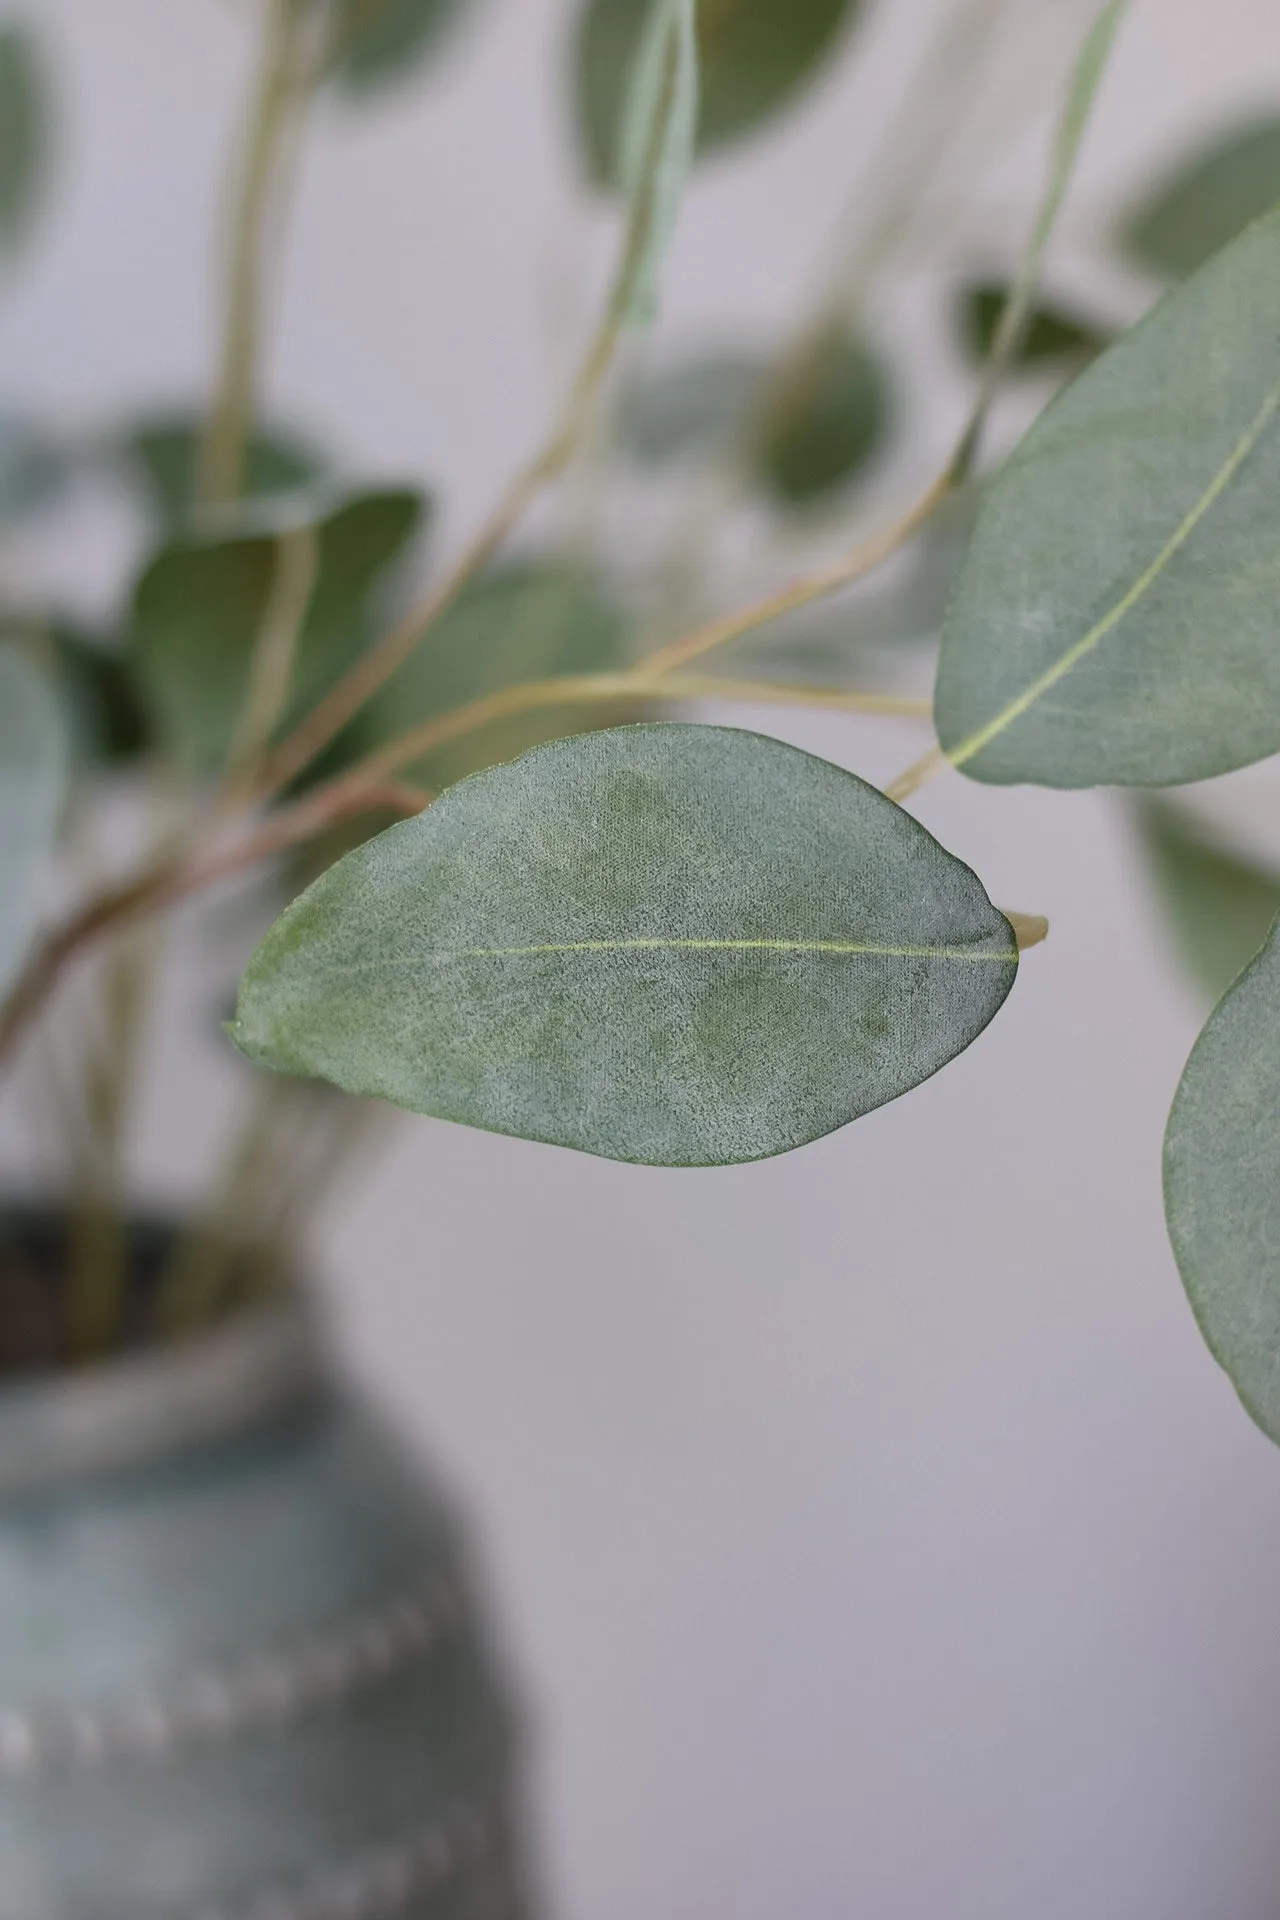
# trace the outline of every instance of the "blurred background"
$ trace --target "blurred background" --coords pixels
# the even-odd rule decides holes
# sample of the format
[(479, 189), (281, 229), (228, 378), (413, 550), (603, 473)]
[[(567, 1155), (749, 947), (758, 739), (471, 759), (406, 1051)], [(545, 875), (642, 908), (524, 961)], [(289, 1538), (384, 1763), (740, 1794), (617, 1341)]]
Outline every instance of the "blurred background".
[[(807, 1151), (765, 1165), (698, 1174), (638, 1170), (417, 1120), (395, 1124), (322, 1219), (316, 1257), (341, 1344), (372, 1393), (444, 1469), (474, 1516), (531, 1713), (548, 1904), (567, 1920), (924, 1920), (1269, 1919), (1280, 1909), (1280, 1633), (1280, 1458), (1249, 1422), (1197, 1336), (1164, 1236), (1159, 1149), (1170, 1096), (1208, 1003), (1171, 939), (1135, 814), (1114, 795), (989, 790), (954, 777), (922, 795), (919, 813), (1008, 906), (1052, 918), (1000, 1022), (936, 1082)], [(435, 553), (460, 539), (543, 430), (606, 278), (617, 212), (585, 187), (568, 116), (570, 0), (481, 0), (431, 63), (376, 100), (323, 102), (299, 156), (295, 215), (280, 247), (265, 367), (270, 416), (303, 428), (361, 477), (424, 482), (438, 491)], [(798, 326), (940, 119), (964, 107), (911, 245), (867, 282), (865, 323), (890, 359), (897, 429), (866, 486), (799, 520), (739, 511), (698, 585), (714, 601), (743, 599), (892, 513), (943, 458), (972, 391), (955, 291), (1013, 266), (1042, 188), (1053, 105), (1092, 7), (1084, 0), (1015, 0), (986, 51), (927, 65), (944, 8), (932, 0), (875, 0), (799, 105), (698, 171), (673, 248), (658, 327), (627, 375), (706, 349), (767, 352)], [(168, 405), (199, 407), (214, 357), (216, 230), (228, 153), (253, 60), (254, 0), (37, 0), (59, 123), (42, 223), (0, 291), (0, 401), (75, 435)], [(1204, 141), (1280, 105), (1280, 23), (1272, 0), (1134, 0), (1045, 281), (1064, 310), (1104, 333), (1137, 317), (1162, 282), (1113, 238), (1144, 193)], [(195, 914), (137, 1144), (143, 1187), (165, 1197), (191, 1191), (238, 1086), (235, 1063), (193, 1005), (238, 964), (234, 923), (211, 941)], [(8, 572), (88, 614), (123, 594), (142, 539), (135, 508), (91, 479), (7, 542)], [(630, 472), (603, 496), (588, 470), (533, 527), (588, 537), (625, 580), (672, 556), (673, 521), (712, 524), (723, 476)], [(923, 747), (919, 726), (738, 706), (706, 716), (760, 727), (883, 781)], [(1280, 863), (1280, 778), (1267, 766), (1193, 796), (1204, 817)], [(801, 638), (821, 656), (857, 616), (893, 625), (881, 587)], [(1050, 388), (1016, 382), (997, 427), (1006, 443)], [(926, 647), (895, 656), (897, 682), (928, 687)], [(6, 1165), (30, 1147), (11, 1121)]]

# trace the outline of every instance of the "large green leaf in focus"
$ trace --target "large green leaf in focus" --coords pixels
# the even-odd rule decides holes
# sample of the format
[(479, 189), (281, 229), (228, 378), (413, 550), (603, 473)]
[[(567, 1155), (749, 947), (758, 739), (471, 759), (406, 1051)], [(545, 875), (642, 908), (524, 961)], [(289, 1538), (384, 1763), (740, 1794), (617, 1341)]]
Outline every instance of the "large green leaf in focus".
[(52, 852), (66, 787), (68, 759), (66, 732), (60, 710), (47, 680), (13, 643), (0, 643), (0, 989), (8, 985), (22, 958), (39, 904), (38, 885)]
[(8, 250), (24, 240), (43, 191), (49, 155), (51, 106), (41, 55), (27, 28), (18, 21), (0, 22), (0, 249)]
[(968, 1046), (999, 1009), (1018, 971), (1013, 933), (974, 875), (912, 818), (855, 776), (770, 738), (731, 729), (672, 725), (623, 728), (552, 743), (454, 786), (424, 814), (392, 828), (333, 866), (276, 921), (245, 972), (233, 1037), (250, 1057), (284, 1072), (315, 1076), (423, 1113), (622, 1160), (682, 1166), (749, 1161), (798, 1147), (910, 1090)]
[(1254, 219), (1267, 213), (1280, 201), (1280, 116), (1269, 115), (1220, 136), (1176, 169), (1169, 179), (1149, 192), (1128, 220), (1123, 233), (1127, 246), (1143, 263), (1161, 274), (1179, 278), (1195, 270), (1235, 237)]
[(953, 763), (978, 780), (1069, 787), (1177, 784), (1253, 762), (1280, 749), (1280, 547), (1276, 537), (1280, 471), (1280, 224), (1279, 213), (1257, 223), (1081, 375), (1042, 415), (990, 486), (945, 627), (936, 698), (938, 737)]
[(470, 0), (331, 0), (336, 52), (330, 71), (331, 79), (351, 98), (362, 98), (409, 79), (442, 47), (470, 5)]
[(1191, 1055), (1172, 1108), (1165, 1143), (1165, 1204), (1171, 1240), (1189, 1299), (1210, 1349), (1228, 1373), (1248, 1412), (1272, 1439), (1280, 1442), (1280, 928), (1274, 927), (1265, 946), (1214, 1011)]
[[(141, 483), (148, 504), (165, 525), (177, 528), (192, 520), (198, 509), (196, 486), (203, 422), (193, 414), (175, 412), (148, 417), (121, 435), (114, 449)], [(247, 438), (241, 487), (246, 498), (257, 499), (294, 491), (319, 481), (325, 464), (319, 454), (300, 438), (283, 431), (256, 429)]]
[(1199, 825), (1182, 809), (1148, 798), (1139, 804), (1138, 819), (1143, 844), (1165, 919), (1188, 973), (1210, 1002), (1216, 1002), (1257, 952), (1280, 909), (1280, 875), (1234, 852)]
[(756, 448), (756, 465), (760, 480), (778, 503), (790, 508), (808, 508), (863, 475), (884, 447), (893, 416), (889, 382), (878, 355), (857, 337), (839, 331), (823, 342), (808, 364), (787, 380), (765, 402)]
[[(569, 560), (509, 562), (471, 585), (433, 627), (430, 635), (372, 701), (364, 727), (382, 740), (508, 686), (564, 674), (609, 672), (627, 664), (628, 622), (597, 575)], [(565, 705), (499, 721), (440, 748), (404, 771), (407, 777), (435, 791), (492, 762), (513, 757), (535, 743), (626, 716), (596, 708)]]
[[(862, 10), (862, 0), (700, 0), (697, 21), (703, 95), (698, 134), (699, 151), (708, 151), (750, 134), (787, 106), (820, 69), (841, 34)], [(574, 53), (574, 107), (579, 136), (591, 177), (600, 185), (616, 184), (616, 159), (628, 75), (645, 21), (649, 0), (586, 0), (579, 15)]]
[[(170, 542), (146, 568), (135, 591), (128, 643), (139, 681), (149, 701), (157, 733), (193, 777), (209, 776), (223, 764), (244, 699), (254, 647), (263, 625), (280, 546), (276, 533), (258, 526), (235, 534), (182, 536)], [(354, 660), (370, 641), (381, 576), (404, 552), (423, 517), (422, 495), (399, 488), (356, 496), (334, 507), (317, 522), (317, 577), (296, 653), (292, 700), (281, 720), (284, 726), (301, 715)]]

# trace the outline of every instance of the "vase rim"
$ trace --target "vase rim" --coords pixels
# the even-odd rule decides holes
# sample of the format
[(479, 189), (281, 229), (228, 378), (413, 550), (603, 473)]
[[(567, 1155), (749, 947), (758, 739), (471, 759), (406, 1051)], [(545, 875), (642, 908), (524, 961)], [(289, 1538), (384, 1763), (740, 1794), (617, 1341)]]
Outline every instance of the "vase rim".
[(0, 1503), (48, 1487), (137, 1469), (185, 1449), (231, 1438), (313, 1393), (321, 1376), (321, 1340), (315, 1310), (305, 1290), (296, 1287), (279, 1300), (240, 1312), (210, 1327), (155, 1347), (127, 1350), (76, 1372), (50, 1372), (0, 1381)]

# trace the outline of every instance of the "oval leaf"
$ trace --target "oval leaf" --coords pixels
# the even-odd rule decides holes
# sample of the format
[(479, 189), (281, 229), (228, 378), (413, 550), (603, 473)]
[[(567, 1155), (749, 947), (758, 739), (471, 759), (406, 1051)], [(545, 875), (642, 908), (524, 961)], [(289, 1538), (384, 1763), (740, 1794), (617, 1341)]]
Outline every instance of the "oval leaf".
[[(138, 681), (148, 701), (157, 733), (193, 777), (207, 777), (223, 765), (244, 700), (255, 645), (264, 623), (280, 545), (275, 532), (256, 530), (227, 535), (192, 535), (172, 541), (145, 570), (135, 591), (128, 645)], [(318, 569), (294, 663), (293, 696), (279, 723), (285, 728), (351, 664), (369, 641), (375, 591), (386, 568), (400, 556), (422, 520), (423, 496), (411, 490), (388, 490), (347, 499), (317, 522)]]
[(286, 1072), (317, 1076), (420, 1112), (627, 1161), (679, 1165), (739, 1162), (777, 1154), (817, 1138), (916, 1086), (971, 1043), (1000, 1007), (1018, 971), (1013, 934), (972, 873), (910, 817), (857, 777), (774, 740), (730, 729), (675, 725), (623, 728), (547, 745), (455, 786), (424, 814), (393, 828), (337, 864), (285, 912), (258, 949), (244, 978), (233, 1038), (252, 1058)]
[[(702, 0), (698, 10), (698, 39), (702, 77), (702, 107), (698, 132), (698, 150), (707, 151), (746, 136), (787, 106), (815, 75), (845, 29), (863, 9), (861, 0), (724, 0)], [(628, 76), (644, 26), (648, 0), (587, 0), (579, 19), (575, 49), (574, 102), (579, 135), (591, 178), (601, 185), (616, 184), (615, 160)]]
[[(510, 685), (562, 675), (619, 670), (627, 661), (628, 623), (599, 578), (570, 560), (509, 562), (470, 585), (436, 623), (428, 644), (418, 648), (372, 701), (361, 724), (365, 744), (370, 748), (405, 730)], [(403, 770), (406, 778), (435, 791), (494, 761), (508, 759), (534, 745), (586, 727), (611, 724), (607, 710), (568, 706), (560, 709), (542, 709), (502, 721), (445, 745)], [(624, 708), (610, 717), (615, 721), (628, 716)]]
[(44, 187), (48, 161), (50, 112), (46, 80), (38, 48), (22, 23), (10, 22), (0, 25), (0, 247), (11, 248), (25, 239)]
[(1197, 269), (1255, 219), (1269, 212), (1280, 199), (1280, 118), (1268, 116), (1222, 134), (1148, 194), (1125, 226), (1125, 242), (1138, 259), (1159, 273), (1179, 278)]
[(1280, 928), (1273, 928), (1267, 944), (1213, 1013), (1188, 1061), (1172, 1110), (1165, 1142), (1165, 1200), (1170, 1236), (1189, 1299), (1211, 1351), (1230, 1376), (1247, 1410), (1272, 1440), (1280, 1441), (1280, 1106)]
[(662, 367), (634, 383), (623, 393), (618, 412), (619, 448), (640, 467), (661, 468), (683, 461), (720, 457), (746, 438), (751, 416), (766, 386), (768, 361), (751, 353), (728, 350), (703, 354)]
[(67, 741), (61, 713), (47, 680), (13, 644), (0, 644), (0, 987), (8, 985), (23, 955), (38, 904), (38, 883), (52, 852), (66, 785), (68, 761)]
[(336, 0), (332, 10), (335, 53), (329, 70), (332, 81), (353, 99), (364, 99), (412, 77), (445, 43), (465, 11), (469, 0)]
[[(1097, 356), (1109, 343), (1108, 333), (1064, 304), (1042, 297), (1032, 307), (1010, 365), (1016, 370), (1039, 371), (1064, 367), (1077, 368)], [(981, 281), (960, 289), (956, 304), (957, 331), (968, 360), (980, 368), (992, 353), (1010, 295), (1008, 286), (996, 281)]]
[(860, 339), (841, 333), (832, 335), (795, 379), (788, 380), (767, 402), (756, 454), (757, 471), (764, 485), (779, 504), (795, 508), (809, 507), (861, 476), (884, 447), (891, 419), (890, 385), (878, 356)]
[(1199, 826), (1183, 810), (1158, 801), (1145, 801), (1139, 808), (1139, 824), (1152, 875), (1168, 928), (1188, 972), (1210, 1002), (1216, 1002), (1258, 951), (1280, 909), (1280, 876), (1233, 852)]
[[(196, 483), (203, 424), (194, 414), (175, 412), (148, 417), (122, 433), (111, 450), (140, 484), (149, 506), (165, 525), (178, 528), (196, 517), (198, 506)], [(313, 448), (299, 438), (282, 430), (254, 429), (246, 443), (241, 491), (245, 498), (259, 500), (275, 495), (295, 492), (319, 482), (325, 464)]]
[(1044, 413), (991, 485), (946, 624), (936, 694), (938, 736), (951, 761), (978, 780), (1069, 787), (1177, 784), (1244, 765), (1280, 750), (1280, 653), (1275, 634), (1280, 571), (1274, 535), (1280, 480), (1280, 218), (1279, 213), (1254, 226), (1094, 364)]

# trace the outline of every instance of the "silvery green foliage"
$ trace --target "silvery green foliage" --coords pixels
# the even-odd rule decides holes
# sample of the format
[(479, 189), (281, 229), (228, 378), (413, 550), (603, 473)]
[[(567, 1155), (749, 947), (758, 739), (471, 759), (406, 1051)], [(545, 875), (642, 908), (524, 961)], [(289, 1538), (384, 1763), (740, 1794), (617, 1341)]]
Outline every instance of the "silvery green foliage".
[(661, 267), (674, 231), (693, 159), (699, 112), (699, 69), (695, 30), (696, 0), (649, 0), (649, 11), (629, 75), (618, 151), (617, 178), (630, 207), (627, 242), (613, 300), (613, 314), (622, 323), (643, 323), (653, 316)]
[[(698, 147), (704, 152), (751, 135), (794, 101), (819, 72), (846, 30), (863, 10), (860, 0), (731, 0), (699, 0), (698, 35), (703, 78), (703, 108), (698, 131)], [(588, 169), (597, 183), (615, 183), (616, 134), (628, 72), (643, 30), (648, 0), (585, 0), (579, 16), (574, 49), (574, 104), (578, 131)]]
[(68, 747), (61, 714), (47, 680), (13, 643), (0, 643), (0, 989), (9, 984), (23, 956), (38, 905), (39, 882), (52, 852), (67, 781)]
[(28, 29), (21, 21), (0, 23), (0, 249), (11, 250), (26, 237), (44, 190), (49, 160), (50, 103), (41, 52)]
[(1165, 1141), (1165, 1196), (1170, 1236), (1190, 1301), (1210, 1349), (1229, 1374), (1247, 1410), (1272, 1439), (1280, 1439), (1280, 929), (1274, 926), (1266, 945), (1214, 1011), (1190, 1058), (1174, 1104)]
[[(254, 648), (265, 619), (280, 547), (279, 533), (310, 519), (314, 505), (278, 515), (249, 510), (237, 517), (232, 531), (193, 531), (175, 536), (146, 567), (135, 590), (128, 640), (129, 655), (158, 736), (193, 777), (209, 777), (222, 767), (244, 699)], [(343, 498), (320, 512), (315, 522), (318, 548), (316, 578), (294, 661), (293, 697), (282, 720), (285, 725), (314, 702), (363, 649), (371, 635), (378, 589), (386, 571), (402, 554), (421, 523), (425, 502), (415, 490), (391, 489)]]
[(1280, 484), (1280, 213), (1257, 223), (1098, 360), (1042, 415), (990, 487), (945, 629), (934, 708), (940, 740), (953, 763), (978, 780), (1070, 787), (1188, 782), (1257, 760), (1280, 749), (1280, 649), (1275, 642), (1280, 560), (1274, 533)]
[(1253, 220), (1264, 215), (1280, 201), (1280, 117), (1271, 114), (1241, 125), (1214, 140), (1175, 169), (1170, 177), (1147, 192), (1124, 226), (1124, 240), (1137, 259), (1160, 274), (1178, 278), (1198, 268)]
[(999, 1009), (1018, 971), (1014, 935), (973, 874), (913, 819), (856, 776), (774, 740), (734, 729), (673, 725), (623, 728), (550, 744), (452, 787), (426, 814), (392, 828), (331, 868), (276, 921), (245, 972), (233, 1037), (251, 1058), (285, 1072), (317, 1076), (423, 1113), (624, 1160), (681, 1166), (746, 1161), (794, 1149), (905, 1093), (969, 1045)]
[(347, 97), (362, 100), (379, 95), (386, 88), (411, 78), (446, 42), (469, 8), (472, 0), (329, 0), (336, 51), (330, 77)]
[(1259, 950), (1280, 908), (1280, 874), (1230, 848), (1181, 807), (1153, 797), (1138, 804), (1138, 821), (1144, 850), (1164, 916), (1185, 969), (1210, 1004), (1217, 1000)]

